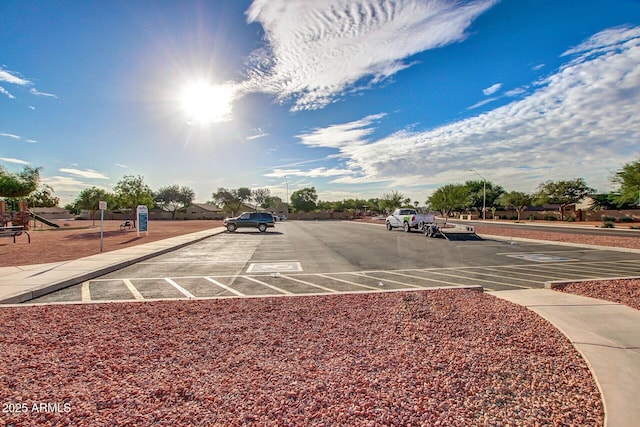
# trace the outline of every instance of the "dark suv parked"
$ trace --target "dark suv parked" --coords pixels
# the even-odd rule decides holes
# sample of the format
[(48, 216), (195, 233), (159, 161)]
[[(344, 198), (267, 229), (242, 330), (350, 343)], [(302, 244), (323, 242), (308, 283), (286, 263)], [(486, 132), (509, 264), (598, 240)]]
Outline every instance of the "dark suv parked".
[(267, 212), (243, 212), (239, 217), (225, 219), (223, 223), (226, 227), (228, 231), (233, 232), (238, 228), (257, 228), (261, 232), (265, 232), (268, 227), (274, 227), (274, 220), (272, 214)]

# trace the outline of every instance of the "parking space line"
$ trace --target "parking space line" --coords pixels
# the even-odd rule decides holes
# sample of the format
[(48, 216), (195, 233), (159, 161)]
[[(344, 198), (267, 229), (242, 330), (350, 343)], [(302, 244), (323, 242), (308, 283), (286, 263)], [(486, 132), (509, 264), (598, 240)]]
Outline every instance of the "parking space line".
[[(378, 288), (362, 284), (360, 284), (346, 280), (335, 277), (334, 277), (327, 275), (318, 273), (317, 275), (328, 279), (337, 281), (348, 284), (354, 286), (361, 287), (372, 290), (380, 291), (380, 288)], [(336, 273), (339, 274), (344, 274), (342, 273)]]
[[(464, 271), (469, 272), (473, 274), (484, 276), (495, 277), (503, 279), (505, 277), (496, 274), (484, 273), (479, 271), (469, 270)], [(510, 280), (515, 280), (528, 282), (535, 283), (541, 283), (541, 280), (534, 280), (519, 278), (510, 278)], [(496, 283), (496, 280), (491, 281), (479, 279), (477, 280), (489, 282), (490, 283)], [(400, 274), (405, 275), (401, 273), (397, 273), (389, 271), (388, 273), (395, 274)], [(476, 280), (473, 277), (466, 277), (467, 279), (472, 280)], [(465, 276), (459, 276), (451, 275), (454, 277), (460, 277), (465, 278)], [(444, 273), (439, 273), (435, 272), (438, 274), (446, 274)], [(409, 277), (417, 277), (413, 276), (407, 275)]]
[[(547, 276), (538, 272), (534, 274), (517, 271), (516, 274), (531, 276), (542, 278), (546, 278), (552, 280), (569, 280), (573, 279), (564, 277), (562, 278), (554, 279), (555, 276)], [(517, 266), (501, 267), (507, 271), (510, 271), (507, 269), (514, 269), (519, 270), (526, 269), (530, 270), (533, 265), (529, 265), (525, 266)], [(539, 264), (535, 267), (547, 267), (547, 265), (543, 264)]]
[(169, 278), (164, 278), (165, 282), (166, 281), (174, 287), (180, 292), (188, 298), (195, 298), (195, 296), (193, 295), (181, 286), (171, 279)]
[(86, 302), (91, 301), (90, 289), (89, 285), (89, 281), (86, 281), (82, 283), (81, 288), (81, 301)]
[[(398, 284), (415, 287), (421, 289), (425, 289), (425, 286), (407, 284), (407, 283), (396, 281), (389, 279), (381, 279), (374, 276), (367, 276), (366, 273), (351, 273), (349, 274), (358, 275), (364, 277), (374, 278), (380, 280), (384, 280)], [(442, 283), (453, 286), (463, 286), (459, 283), (456, 283), (440, 280), (423, 277), (421, 279), (438, 283)], [(368, 273), (374, 273), (377, 271), (371, 271)]]
[(600, 273), (609, 274), (607, 272), (612, 270), (608, 269), (604, 269), (600, 267), (592, 268), (588, 268), (584, 265), (576, 265), (572, 270), (571, 266), (547, 265), (546, 267), (553, 272), (559, 270), (563, 274), (568, 275), (566, 274), (573, 275), (578, 277), (582, 277), (586, 274), (592, 273), (602, 274)]
[(594, 270), (599, 272), (604, 271), (604, 272), (611, 271), (615, 273), (619, 273), (620, 271), (639, 272), (640, 270), (640, 266), (631, 266), (616, 264), (615, 266), (611, 266), (607, 265), (608, 266), (596, 265), (598, 266), (585, 265), (583, 268), (591, 270)]
[[(436, 271), (432, 271), (431, 273), (436, 274), (457, 278), (474, 281), (475, 282), (477, 281), (487, 283), (494, 284), (492, 285), (498, 284), (506, 286), (510, 286), (527, 289), (531, 287), (528, 286), (511, 284), (512, 283), (505, 283), (494, 280), (489, 280), (470, 277), (456, 275), (454, 274), (440, 272)], [(539, 281), (535, 283), (543, 283)], [(519, 278), (515, 280), (520, 280)], [(522, 279), (525, 280), (527, 279)]]
[(142, 294), (137, 290), (130, 280), (131, 279), (122, 279), (122, 280), (128, 289), (132, 294), (136, 300), (143, 300), (144, 298)]
[(263, 285), (276, 291), (285, 294), (295, 295), (293, 293), (277, 287), (269, 284), (265, 282), (261, 281), (250, 276), (248, 276), (242, 275), (244, 276), (239, 276), (241, 277), (257, 283)]
[(228, 286), (221, 283), (210, 277), (204, 276), (204, 279), (228, 291), (238, 296), (246, 296), (246, 295)]
[(299, 279), (294, 278), (288, 275), (281, 274), (281, 277), (283, 277), (289, 280), (295, 281), (304, 284), (324, 290), (328, 292), (335, 293), (339, 292), (338, 291), (319, 285), (306, 281)]
[[(378, 280), (382, 283), (384, 283), (383, 281), (389, 282), (402, 285), (405, 286), (411, 287), (413, 288), (424, 289), (424, 287), (419, 285), (410, 284), (405, 282), (396, 281), (392, 279), (382, 278), (378, 277), (365, 273), (349, 273), (351, 274), (363, 277), (370, 278)], [(373, 273), (380, 272), (382, 271), (371, 271), (367, 273)], [(386, 270), (385, 272), (381, 272), (383, 273), (387, 273)]]

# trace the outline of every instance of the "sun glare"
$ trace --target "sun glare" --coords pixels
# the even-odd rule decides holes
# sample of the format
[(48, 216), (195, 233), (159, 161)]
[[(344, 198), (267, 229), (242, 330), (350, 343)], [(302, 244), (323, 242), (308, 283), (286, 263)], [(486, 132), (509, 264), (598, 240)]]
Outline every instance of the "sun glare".
[(181, 108), (187, 123), (195, 125), (206, 125), (231, 120), (232, 114), (232, 103), (235, 94), (235, 90), (233, 86), (227, 84), (217, 85), (211, 85), (205, 82), (199, 82), (188, 85), (184, 90), (180, 98)]

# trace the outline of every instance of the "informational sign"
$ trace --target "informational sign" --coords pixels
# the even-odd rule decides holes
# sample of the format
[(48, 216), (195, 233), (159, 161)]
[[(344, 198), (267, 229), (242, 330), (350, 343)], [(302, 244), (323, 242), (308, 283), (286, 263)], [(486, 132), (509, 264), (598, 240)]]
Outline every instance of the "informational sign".
[(146, 233), (148, 236), (148, 210), (147, 206), (143, 205), (139, 205), (137, 208), (137, 219), (138, 223), (137, 230), (137, 235), (139, 236), (141, 231)]
[(105, 201), (99, 201), (99, 210), (106, 210), (107, 208), (107, 202)]

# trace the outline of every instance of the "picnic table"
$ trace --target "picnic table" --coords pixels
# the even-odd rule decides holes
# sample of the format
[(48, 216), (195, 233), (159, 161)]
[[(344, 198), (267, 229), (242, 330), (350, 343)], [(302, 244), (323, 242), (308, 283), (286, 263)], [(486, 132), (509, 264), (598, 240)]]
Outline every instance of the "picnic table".
[(28, 243), (30, 243), (30, 235), (26, 230), (24, 226), (5, 226), (0, 228), (0, 237), (9, 237), (13, 238), (13, 243), (16, 243), (16, 236), (19, 236), (23, 234), (27, 235)]

